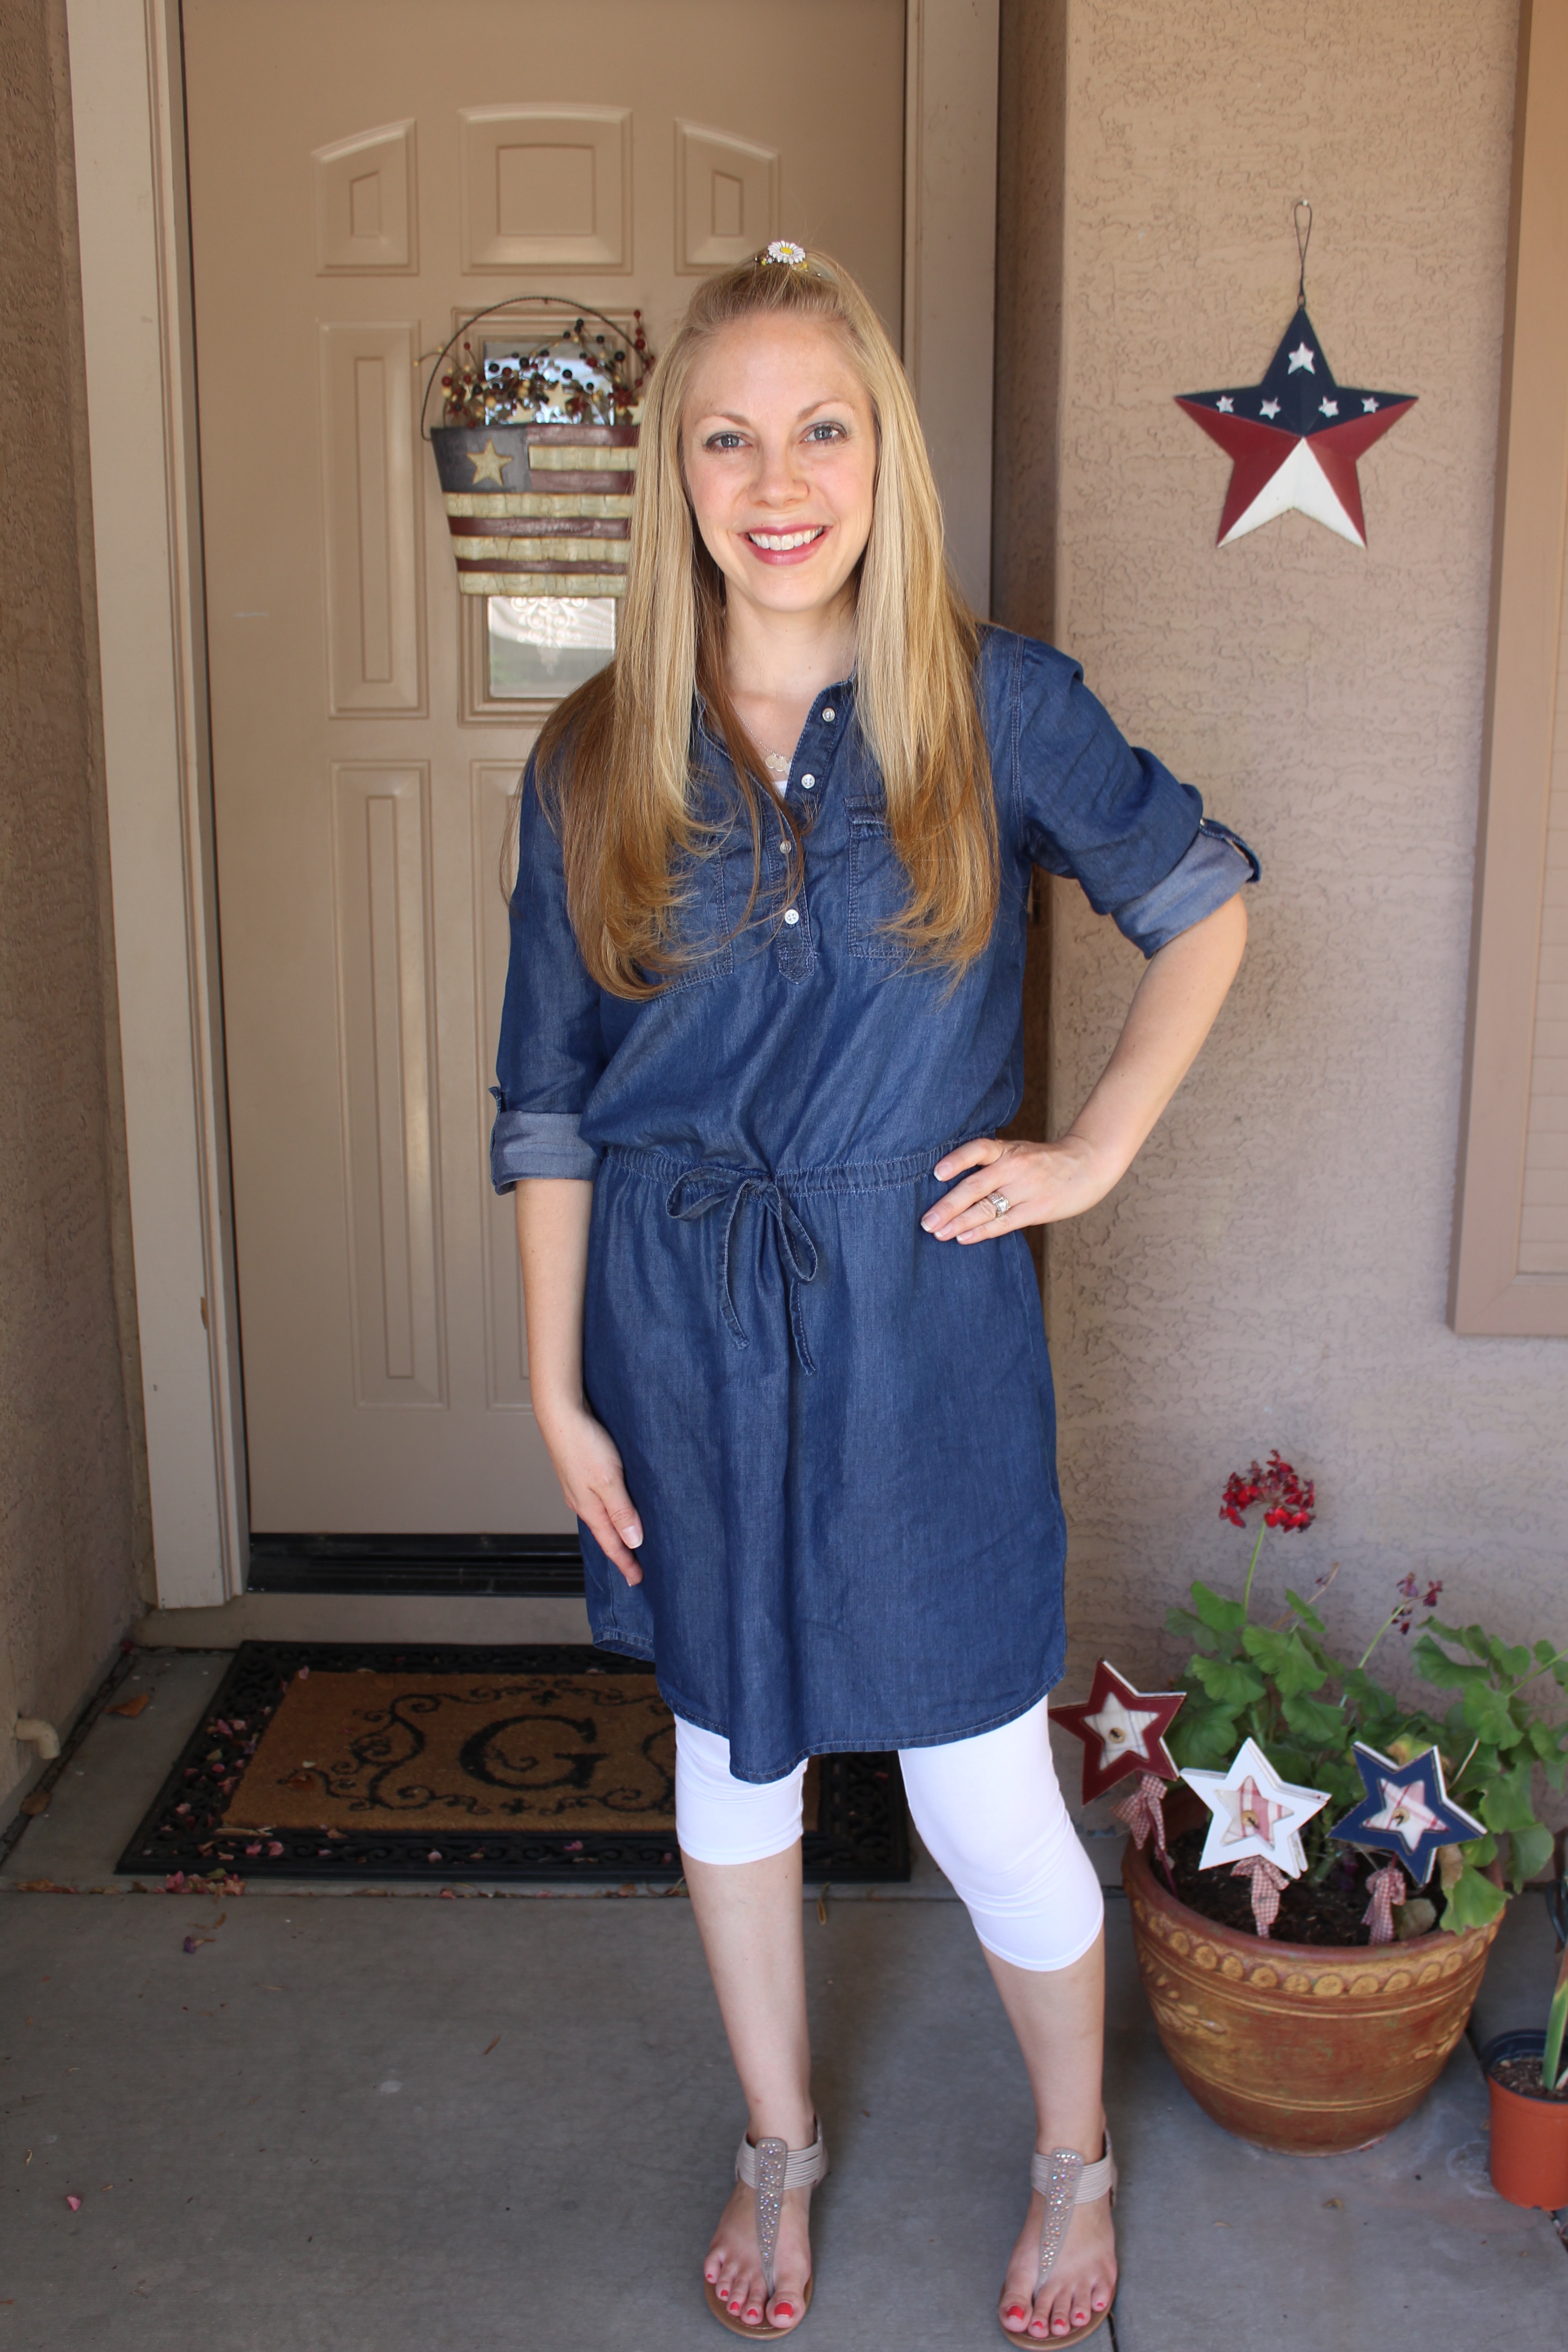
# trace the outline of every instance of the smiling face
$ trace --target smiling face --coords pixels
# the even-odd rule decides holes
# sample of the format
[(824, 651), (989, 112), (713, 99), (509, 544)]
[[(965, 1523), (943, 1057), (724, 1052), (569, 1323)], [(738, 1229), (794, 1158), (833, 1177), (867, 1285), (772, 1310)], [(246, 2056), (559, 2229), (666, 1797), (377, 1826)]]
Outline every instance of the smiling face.
[(843, 596), (867, 543), (872, 519), (877, 457), (876, 427), (870, 399), (842, 334), (826, 322), (776, 316), (742, 320), (714, 334), (696, 363), (683, 416), (682, 449), (685, 476), (700, 533), (730, 587), (763, 616), (827, 614)]

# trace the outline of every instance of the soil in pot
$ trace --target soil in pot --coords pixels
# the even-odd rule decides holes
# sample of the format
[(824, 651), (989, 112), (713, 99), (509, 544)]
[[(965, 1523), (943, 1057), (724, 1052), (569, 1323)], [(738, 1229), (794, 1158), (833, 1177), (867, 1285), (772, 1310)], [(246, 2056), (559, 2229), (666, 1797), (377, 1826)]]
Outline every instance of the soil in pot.
[(1516, 2095), (1568, 2105), (1568, 2083), (1550, 2092), (1544, 2087), (1542, 2057), (1503, 2059), (1491, 2068), (1491, 2079)]
[[(1365, 1883), (1371, 1868), (1362, 1854), (1346, 1853), (1321, 1885), (1305, 1876), (1289, 1881), (1281, 1892), (1279, 1917), (1270, 1934), (1279, 1942), (1342, 1948), (1369, 1945), (1370, 1936), (1363, 1918), (1370, 1899)], [(1255, 1933), (1249, 1879), (1235, 1877), (1228, 1870), (1201, 1871), (1198, 1865), (1207, 1833), (1207, 1822), (1187, 1829), (1170, 1839), (1169, 1850), (1180, 1900), (1205, 1916), (1244, 1934)]]

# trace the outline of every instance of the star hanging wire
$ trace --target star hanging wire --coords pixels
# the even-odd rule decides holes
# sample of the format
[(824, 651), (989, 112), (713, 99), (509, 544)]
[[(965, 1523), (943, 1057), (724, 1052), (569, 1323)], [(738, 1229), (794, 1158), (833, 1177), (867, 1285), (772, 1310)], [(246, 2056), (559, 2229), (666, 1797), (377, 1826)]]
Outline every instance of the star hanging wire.
[(1438, 1750), (1431, 1748), (1404, 1766), (1359, 1741), (1353, 1743), (1354, 1759), (1366, 1793), (1352, 1811), (1331, 1828), (1330, 1836), (1353, 1845), (1394, 1852), (1415, 1885), (1426, 1884), (1440, 1846), (1467, 1843), (1485, 1835), (1484, 1825), (1447, 1797)]
[(1261, 1856), (1294, 1878), (1307, 1867), (1300, 1831), (1329, 1801), (1329, 1793), (1282, 1781), (1256, 1741), (1248, 1737), (1225, 1772), (1189, 1768), (1180, 1775), (1210, 1809), (1211, 1820), (1199, 1867), (1205, 1870), (1234, 1863), (1252, 1854)]
[(1294, 208), (1300, 268), (1297, 311), (1260, 383), (1176, 396), (1178, 404), (1232, 457), (1232, 471), (1215, 543), (1226, 546), (1286, 511), (1299, 510), (1363, 549), (1367, 541), (1356, 467), (1358, 459), (1415, 404), (1415, 395), (1340, 386), (1333, 377), (1305, 305), (1305, 265), (1311, 230), (1311, 206), (1302, 198)]
[(1187, 1695), (1183, 1692), (1141, 1693), (1103, 1658), (1097, 1662), (1089, 1698), (1085, 1702), (1050, 1708), (1051, 1718), (1084, 1743), (1082, 1798), (1087, 1804), (1123, 1778), (1134, 1773), (1152, 1773), (1174, 1780), (1178, 1771), (1163, 1738)]

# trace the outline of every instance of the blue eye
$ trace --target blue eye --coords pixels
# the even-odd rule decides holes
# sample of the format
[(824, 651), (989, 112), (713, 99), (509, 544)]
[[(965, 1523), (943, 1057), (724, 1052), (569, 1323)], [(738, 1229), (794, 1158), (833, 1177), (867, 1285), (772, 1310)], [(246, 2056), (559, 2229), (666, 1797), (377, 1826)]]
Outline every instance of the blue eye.
[(727, 450), (742, 446), (742, 437), (740, 434), (731, 431), (725, 431), (710, 436), (705, 445), (709, 449)]
[(807, 438), (811, 440), (826, 440), (844, 437), (844, 429), (839, 424), (825, 420), (815, 425), (808, 430)]

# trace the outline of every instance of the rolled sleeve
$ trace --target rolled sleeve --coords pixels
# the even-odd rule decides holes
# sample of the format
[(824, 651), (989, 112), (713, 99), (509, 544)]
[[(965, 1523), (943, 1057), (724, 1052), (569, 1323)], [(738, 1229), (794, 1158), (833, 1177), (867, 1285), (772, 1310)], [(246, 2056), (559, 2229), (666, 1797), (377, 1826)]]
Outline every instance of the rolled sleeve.
[(1205, 818), (1194, 841), (1168, 876), (1137, 898), (1113, 910), (1114, 921), (1123, 933), (1147, 958), (1224, 905), (1243, 887), (1259, 879), (1260, 863), (1247, 844), (1217, 821)]
[[(551, 1177), (593, 1180), (602, 1154), (581, 1139), (581, 1117), (572, 1114), (526, 1111), (499, 1108), (490, 1135), (490, 1167), (492, 1185), (498, 1192), (508, 1192), (521, 1178)], [(500, 1088), (491, 1087), (492, 1096), (500, 1103)]]
[(1014, 819), (1022, 854), (1049, 872), (1077, 880), (1097, 914), (1112, 916), (1145, 954), (1152, 954), (1258, 876), (1258, 859), (1228, 829), (1205, 818), (1202, 796), (1148, 751), (1131, 745), (1084, 682), (1079, 664), (1047, 645), (1016, 638), (1008, 704)]
[(561, 845), (541, 803), (532, 760), (520, 787), (518, 877), (510, 904), (510, 947), (493, 1094), (498, 1108), (490, 1139), (491, 1181), (497, 1192), (509, 1192), (522, 1177), (594, 1178), (601, 1154), (581, 1136), (583, 1116), (608, 1058), (602, 1025), (600, 992), (584, 963), (569, 919)]

